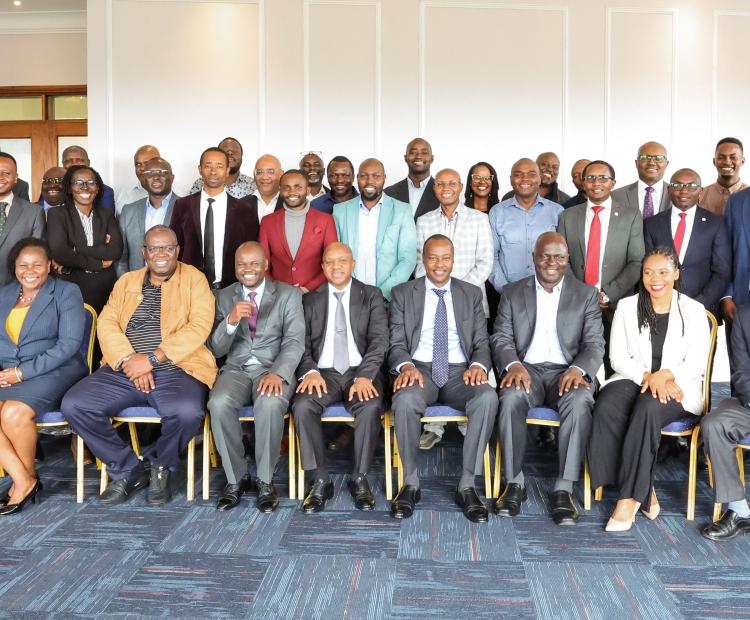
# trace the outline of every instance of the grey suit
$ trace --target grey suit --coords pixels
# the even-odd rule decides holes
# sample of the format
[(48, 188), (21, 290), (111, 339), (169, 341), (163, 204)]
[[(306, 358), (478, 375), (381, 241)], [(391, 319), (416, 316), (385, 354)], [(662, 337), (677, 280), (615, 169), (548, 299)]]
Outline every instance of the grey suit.
[[(218, 358), (226, 356), (226, 361), (209, 396), (208, 406), (214, 438), (229, 483), (236, 484), (246, 472), (241, 426), (238, 417), (240, 409), (247, 404), (253, 404), (255, 420), (255, 458), (258, 477), (264, 482), (271, 483), (277, 461), (284, 424), (283, 417), (296, 386), (295, 371), (303, 354), (305, 345), (305, 329), (301, 295), (296, 288), (266, 278), (258, 314), (255, 338), (251, 339), (247, 322), (244, 318), (233, 333), (227, 333), (227, 318), (236, 302), (243, 299), (243, 286), (237, 282), (219, 291), (216, 301), (216, 326), (208, 344)], [(260, 396), (257, 383), (268, 373), (275, 373), (283, 379), (283, 396)], [(250, 358), (255, 358), (260, 364), (246, 365)]]
[(604, 349), (603, 328), (596, 289), (581, 282), (568, 273), (562, 281), (556, 323), (556, 333), (566, 364), (544, 362), (528, 363), (524, 361), (533, 340), (537, 326), (537, 303), (536, 276), (532, 276), (508, 285), (503, 289), (491, 341), (494, 363), (501, 372), (514, 362), (522, 362), (532, 377), (530, 393), (510, 387), (502, 389), (498, 421), (499, 434), (503, 447), (503, 468), (509, 481), (522, 472), (527, 436), (526, 419), (529, 408), (544, 406), (552, 407), (560, 413), (561, 421), (559, 439), (559, 477), (569, 481), (577, 481), (584, 450), (590, 433), (593, 404), (593, 389), (578, 388), (558, 396), (558, 385), (561, 377), (572, 365), (582, 370), (591, 383), (603, 361)]
[(421, 430), (420, 418), (428, 405), (439, 403), (464, 411), (469, 419), (463, 446), (463, 473), (481, 474), (483, 463), (483, 453), (489, 439), (497, 410), (497, 396), (490, 385), (471, 386), (463, 383), (463, 374), (469, 365), (478, 363), (488, 371), (492, 365), (481, 291), (477, 286), (454, 278), (450, 280), (452, 306), (460, 344), (468, 364), (450, 364), (448, 383), (439, 388), (431, 379), (432, 363), (413, 361), (412, 357), (417, 351), (422, 334), (425, 311), (425, 296), (429, 291), (425, 276), (393, 287), (390, 311), (390, 340), (389, 365), (394, 372), (402, 363), (413, 363), (424, 376), (424, 388), (417, 384), (402, 388), (393, 395), (393, 405), (396, 432), (400, 453), (404, 464), (406, 485), (419, 486), (416, 464), (416, 458)]
[[(118, 277), (127, 272), (142, 268), (145, 264), (143, 259), (142, 248), (145, 235), (146, 215), (146, 203), (148, 196), (123, 207), (118, 217), (118, 222), (121, 230), (123, 241), (123, 253), (115, 268)], [(167, 204), (162, 203), (161, 209), (165, 209), (163, 223), (168, 226), (171, 220), (172, 212), (175, 201), (180, 197), (173, 193)]]
[[(637, 210), (642, 214), (642, 210), (639, 203), (638, 196), (638, 181), (617, 189), (612, 192), (612, 200), (626, 206)], [(654, 214), (667, 210), (671, 205), (671, 201), (669, 196), (667, 183), (662, 182), (662, 189), (660, 203), (659, 205), (654, 205)]]
[(19, 240), (28, 237), (44, 238), (46, 231), (46, 222), (43, 209), (40, 205), (26, 201), (14, 195), (8, 212), (6, 222), (0, 237), (0, 285), (7, 283), (13, 279), (9, 273), (7, 261), (10, 250)]

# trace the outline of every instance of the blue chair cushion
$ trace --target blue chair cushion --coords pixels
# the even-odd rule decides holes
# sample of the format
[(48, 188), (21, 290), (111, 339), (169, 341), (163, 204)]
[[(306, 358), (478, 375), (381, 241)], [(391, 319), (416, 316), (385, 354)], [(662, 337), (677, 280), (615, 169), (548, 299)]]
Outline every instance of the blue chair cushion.
[(423, 417), (445, 417), (449, 416), (458, 417), (464, 417), (466, 412), (444, 405), (433, 405), (427, 407)]
[(527, 419), (536, 419), (556, 422), (560, 422), (560, 414), (553, 409), (546, 407), (537, 407), (529, 409), (527, 415)]
[(252, 405), (250, 405), (242, 407), (239, 413), (239, 417), (244, 418), (254, 418), (254, 409)]
[(700, 422), (700, 416), (691, 414), (687, 414), (663, 427), (661, 432), (668, 432), (673, 433), (690, 431)]
[(36, 417), (35, 422), (38, 424), (44, 424), (63, 423), (67, 422), (60, 411), (52, 411), (50, 412), (46, 412)]
[(750, 447), (750, 435), (745, 436), (739, 443), (738, 441), (738, 445)]
[(145, 417), (149, 418), (160, 419), (160, 417), (155, 409), (151, 407), (128, 407), (117, 414), (115, 417), (122, 418), (128, 418)]
[(340, 417), (353, 417), (350, 412), (348, 412), (343, 403), (335, 403), (325, 409), (321, 417), (323, 419), (327, 418)]

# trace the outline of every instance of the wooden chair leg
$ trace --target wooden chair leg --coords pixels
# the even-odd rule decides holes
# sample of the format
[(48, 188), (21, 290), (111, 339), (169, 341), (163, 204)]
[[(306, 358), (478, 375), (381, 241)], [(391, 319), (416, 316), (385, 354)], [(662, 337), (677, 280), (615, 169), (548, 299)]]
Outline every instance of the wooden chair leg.
[(80, 435), (76, 435), (76, 445), (77, 449), (76, 460), (76, 495), (77, 503), (82, 503), (84, 498), (84, 441)]
[(741, 448), (736, 448), (736, 457), (738, 465), (739, 475), (743, 488), (745, 485), (745, 473), (743, 452)]
[(492, 477), (490, 467), (490, 460), (489, 443), (485, 446), (484, 457), (484, 467), (485, 489), (485, 495), (487, 499), (493, 497), (492, 492)]
[(141, 453), (139, 441), (137, 434), (136, 424), (130, 421), (128, 424), (131, 441), (132, 448), (135, 453), (140, 459)]
[(501, 480), (501, 452), (500, 439), (501, 438), (497, 437), (495, 447), (495, 465), (494, 474), (493, 497), (499, 497), (501, 492), (500, 488)]
[(211, 441), (210, 420), (209, 416), (207, 414), (204, 418), (202, 454), (202, 496), (203, 500), (209, 500), (210, 471), (209, 462), (211, 449), (210, 445)]
[(687, 520), (692, 522), (695, 518), (695, 503), (697, 480), (697, 462), (699, 426), (696, 426), (691, 436), (689, 460), (688, 496), (687, 503)]
[(385, 461), (384, 465), (385, 485), (385, 494), (387, 500), (392, 500), (393, 495), (392, 490), (392, 462), (391, 460), (392, 454), (390, 422), (390, 415), (388, 411), (384, 411), (384, 453)]
[(714, 488), (713, 474), (712, 469), (710, 458), (709, 459), (707, 455), (706, 460), (707, 468), (709, 484), (712, 489)]
[(397, 455), (396, 459), (397, 467), (397, 492), (400, 492), (404, 484), (404, 470), (403, 463), (400, 456), (398, 452), (397, 442), (397, 438), (394, 433), (393, 442), (396, 447), (396, 451)]
[(587, 459), (584, 456), (584, 509), (588, 511), (591, 509), (592, 499), (590, 473)]
[(107, 468), (106, 463), (102, 463), (100, 478), (100, 496), (106, 490), (108, 483), (108, 479)]
[(289, 417), (288, 434), (288, 459), (289, 481), (289, 499), (296, 499), (296, 490), (297, 469), (296, 460), (297, 454), (295, 425), (293, 416), (290, 413)]
[(603, 487), (599, 486), (595, 491), (594, 496), (595, 501), (602, 501), (603, 495)]
[(218, 461), (217, 452), (213, 435), (210, 431), (209, 434), (209, 438), (210, 448), (209, 452), (210, 460), (210, 466), (213, 468), (217, 468), (219, 465)]
[(195, 493), (195, 443), (196, 445), (195, 437), (193, 437), (188, 444), (187, 453), (187, 486), (186, 495), (188, 501), (193, 501)]

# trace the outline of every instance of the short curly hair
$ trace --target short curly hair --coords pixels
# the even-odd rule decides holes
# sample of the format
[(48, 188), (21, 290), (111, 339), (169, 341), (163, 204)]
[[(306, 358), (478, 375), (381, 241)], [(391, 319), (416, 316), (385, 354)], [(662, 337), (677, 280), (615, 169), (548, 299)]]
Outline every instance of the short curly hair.
[(40, 248), (43, 250), (48, 261), (51, 260), (51, 250), (46, 240), (33, 237), (27, 237), (21, 239), (14, 244), (10, 250), (8, 257), (7, 264), (9, 274), (12, 279), (15, 279), (15, 264), (21, 252), (26, 249), (32, 247)]

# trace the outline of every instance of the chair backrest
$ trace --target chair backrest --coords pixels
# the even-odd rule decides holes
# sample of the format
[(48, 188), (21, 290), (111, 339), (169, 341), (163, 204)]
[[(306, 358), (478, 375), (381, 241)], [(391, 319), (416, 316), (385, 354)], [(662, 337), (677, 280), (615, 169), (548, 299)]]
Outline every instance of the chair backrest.
[(710, 410), (711, 404), (710, 389), (714, 356), (717, 341), (718, 325), (717, 318), (707, 309), (706, 313), (709, 324), (710, 332), (710, 345), (705, 370), (703, 386), (703, 412), (705, 416)]
[(89, 373), (93, 372), (92, 371), (93, 353), (96, 334), (97, 312), (89, 305), (84, 303), (84, 312), (85, 318), (84, 335), (80, 347), (80, 351), (89, 368)]

